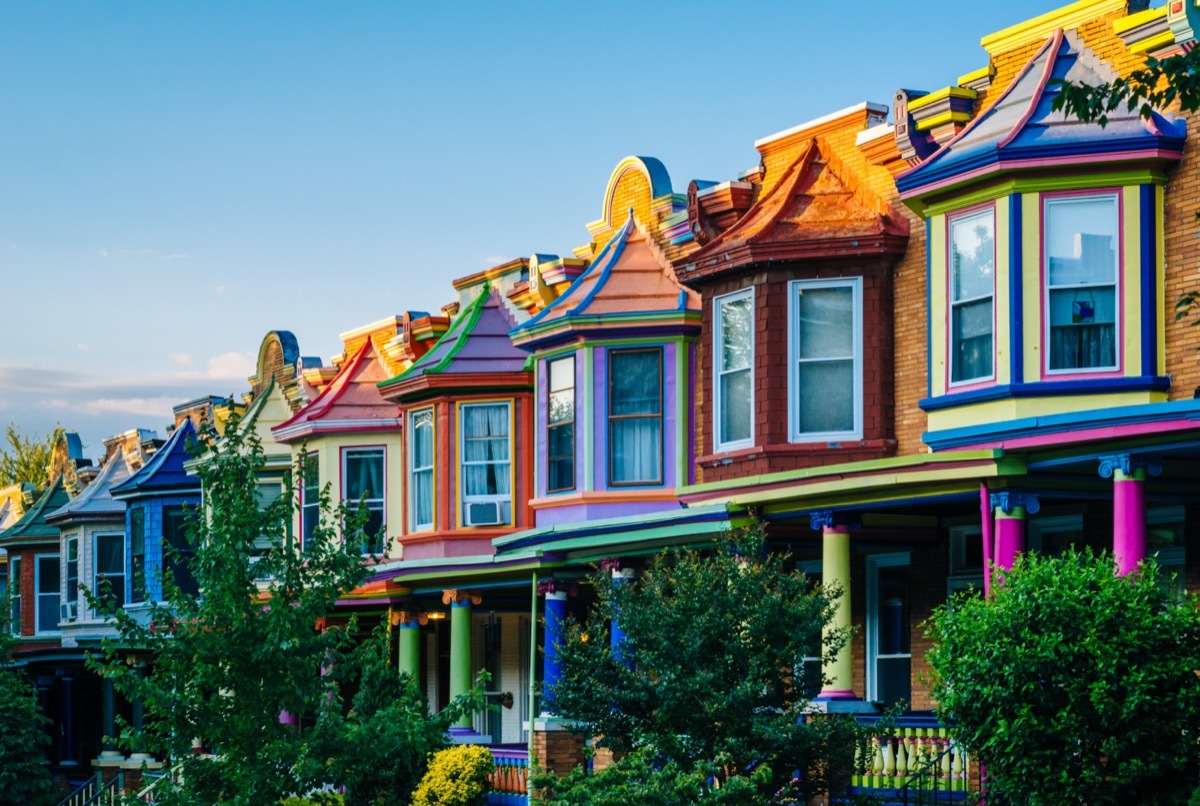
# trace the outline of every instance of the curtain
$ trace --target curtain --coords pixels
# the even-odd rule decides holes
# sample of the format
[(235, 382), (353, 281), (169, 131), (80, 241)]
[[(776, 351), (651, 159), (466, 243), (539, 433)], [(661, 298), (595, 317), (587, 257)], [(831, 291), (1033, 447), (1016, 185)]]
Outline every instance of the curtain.
[(463, 407), (463, 453), (462, 480), (464, 496), (489, 496), (506, 495), (510, 494), (509, 429), (509, 408), (507, 404)]
[(952, 335), (954, 352), (952, 358), (952, 380), (956, 382), (991, 377), (993, 369), (992, 297), (955, 306), (952, 310)]
[(611, 352), (609, 372), (609, 449), (611, 482), (616, 483), (658, 483), (662, 482), (661, 351)]
[(433, 436), (432, 413), (427, 410), (418, 413), (410, 418), (412, 428), (410, 448), (410, 472), (411, 528), (430, 527), (433, 523)]
[(379, 450), (349, 452), (346, 456), (346, 468), (347, 476), (346, 483), (347, 497), (351, 503), (355, 503), (364, 496), (368, 499), (383, 499), (383, 452)]

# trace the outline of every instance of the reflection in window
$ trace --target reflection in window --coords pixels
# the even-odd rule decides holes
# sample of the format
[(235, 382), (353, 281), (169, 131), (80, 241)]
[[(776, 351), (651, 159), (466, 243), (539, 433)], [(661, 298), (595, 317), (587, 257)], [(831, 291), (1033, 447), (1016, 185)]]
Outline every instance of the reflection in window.
[(313, 452), (303, 454), (302, 463), (301, 535), (302, 548), (308, 545), (320, 521), (320, 488), (318, 454)]
[(363, 554), (382, 554), (384, 538), (383, 534), (385, 505), (384, 470), (384, 448), (347, 449), (343, 455), (344, 463), (343, 488), (345, 501), (352, 511), (361, 504), (365, 507), (367, 517), (358, 534), (345, 538), (347, 550)]
[(610, 484), (662, 484), (662, 350), (611, 350), (608, 355), (609, 421), (608, 425), (609, 475)]
[(794, 282), (791, 300), (792, 332), (792, 440), (797, 441), (814, 438), (853, 435), (859, 430), (861, 417), (861, 361), (860, 280)]
[(8, 566), (9, 579), (10, 627), (12, 634), (20, 636), (22, 629), (22, 616), (21, 573), (22, 559), (18, 556), (10, 556)]
[(433, 409), (424, 409), (410, 414), (409, 419), (409, 525), (411, 531), (415, 531), (433, 528), (434, 489), (433, 484)]
[(716, 448), (723, 449), (753, 444), (753, 397), (752, 393), (753, 373), (753, 290), (748, 290), (714, 300), (714, 362), (716, 371), (715, 398)]
[(35, 584), (36, 608), (35, 633), (57, 632), (60, 619), (61, 583), (59, 554), (55, 554), (35, 555)]
[(575, 362), (574, 355), (547, 361), (549, 380), (547, 415), (547, 492), (559, 492), (573, 490), (575, 486)]
[(129, 521), (132, 583), (130, 602), (137, 603), (145, 601), (146, 597), (145, 540), (145, 510), (141, 507), (136, 507), (129, 510)]
[(950, 233), (951, 382), (958, 383), (987, 379), (993, 375), (993, 307), (995, 263), (994, 234), (994, 210), (990, 208), (952, 219), (949, 225)]
[(1048, 352), (1048, 370), (1115, 369), (1117, 365), (1116, 336), (1117, 308), (1117, 233), (1118, 213), (1116, 196), (1109, 195), (1097, 197), (1073, 197), (1048, 199), (1045, 203), (1045, 240), (1048, 325), (1050, 342)]
[(170, 571), (176, 587), (183, 593), (194, 596), (199, 594), (199, 585), (192, 568), (192, 562), (195, 552), (191, 539), (184, 507), (180, 506), (163, 507), (162, 516), (163, 530), (162, 537), (164, 549), (164, 568)]
[(95, 536), (95, 571), (94, 590), (97, 596), (108, 596), (117, 608), (123, 607), (125, 600), (125, 575), (124, 534), (101, 534)]

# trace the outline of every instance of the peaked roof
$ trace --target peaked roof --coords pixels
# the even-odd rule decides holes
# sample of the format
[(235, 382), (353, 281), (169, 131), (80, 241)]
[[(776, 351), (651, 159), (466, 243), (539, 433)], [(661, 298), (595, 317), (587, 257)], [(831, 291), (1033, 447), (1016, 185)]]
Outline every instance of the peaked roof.
[(188, 445), (195, 440), (196, 430), (190, 419), (185, 419), (175, 430), (167, 441), (132, 477), (110, 488), (112, 496), (118, 500), (156, 494), (199, 492), (200, 480), (186, 472), (185, 463), (190, 459)]
[(459, 314), (435, 345), (402, 374), (378, 385), (383, 389), (426, 375), (451, 375), (485, 373), (511, 373), (524, 371), (528, 355), (514, 346), (508, 334), (516, 325), (516, 319), (507, 308), (496, 288), (486, 281), (480, 288), (478, 294)]
[(76, 498), (46, 515), (46, 519), (49, 523), (62, 524), (74, 521), (103, 520), (124, 517), (125, 504), (112, 498), (111, 491), (131, 477), (131, 471), (125, 457), (125, 452), (121, 450), (110, 458), (98, 475)]
[(336, 376), (310, 403), (289, 419), (271, 429), (276, 441), (287, 443), (316, 434), (397, 429), (400, 425), (394, 405), (384, 401), (376, 385), (387, 378), (387, 370), (377, 358), (373, 341), (368, 338), (349, 361), (344, 364)]
[(920, 165), (897, 177), (897, 185), (903, 197), (918, 195), (1005, 168), (1046, 167), (1056, 164), (1077, 164), (1137, 158), (1178, 159), (1186, 136), (1186, 122), (1154, 112), (1150, 118), (1143, 120), (1138, 111), (1115, 110), (1108, 114), (1107, 126), (1082, 122), (1050, 108), (1060, 89), (1056, 81), (1063, 80), (1092, 85), (1113, 82), (1119, 75), (1084, 45), (1075, 32), (1059, 29), (1030, 59), (1004, 92), (958, 135)]
[(739, 266), (770, 261), (789, 261), (903, 252), (909, 233), (908, 221), (864, 185), (843, 164), (823, 137), (810, 138), (775, 186), (757, 200), (734, 225), (691, 255), (681, 273), (688, 279)]
[(65, 505), (71, 500), (60, 475), (25, 514), (22, 518), (6, 530), (0, 533), (0, 546), (9, 546), (58, 540), (60, 533), (59, 527), (47, 524), (46, 515)]
[(608, 241), (585, 271), (552, 303), (531, 319), (511, 331), (512, 338), (519, 344), (532, 344), (543, 335), (599, 327), (636, 327), (640, 319), (648, 324), (689, 322), (697, 325), (701, 299), (698, 294), (680, 284), (670, 264), (636, 221), (631, 210), (625, 225)]

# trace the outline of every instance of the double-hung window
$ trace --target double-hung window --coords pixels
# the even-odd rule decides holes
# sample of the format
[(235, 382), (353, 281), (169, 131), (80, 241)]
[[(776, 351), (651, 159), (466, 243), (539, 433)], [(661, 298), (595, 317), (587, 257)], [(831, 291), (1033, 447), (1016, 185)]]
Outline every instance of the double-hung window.
[(182, 593), (194, 596), (199, 594), (199, 585), (192, 567), (195, 549), (192, 544), (184, 506), (165, 506), (162, 512), (162, 540), (164, 552), (164, 568), (170, 571), (175, 585)]
[[(97, 596), (111, 596), (116, 607), (123, 607), (125, 600), (125, 575), (124, 534), (96, 534), (94, 540), (94, 577), (93, 590)], [(107, 580), (108, 586), (107, 591), (103, 583)]]
[(60, 558), (58, 554), (40, 554), (34, 556), (35, 566), (35, 586), (36, 606), (35, 633), (43, 633), (58, 632), (58, 624), (60, 620), (61, 582)]
[(967, 384), (990, 380), (994, 375), (995, 209), (990, 207), (952, 218), (949, 223), (949, 236), (950, 376), (950, 384)]
[(305, 453), (302, 459), (301, 526), (302, 548), (308, 545), (320, 521), (320, 490), (318, 453)]
[(434, 437), (433, 410), (428, 408), (410, 413), (408, 418), (409, 494), (409, 530), (416, 531), (432, 529), (434, 525)]
[(789, 345), (790, 439), (794, 442), (808, 442), (861, 437), (862, 430), (862, 282), (860, 277), (835, 280), (795, 281), (790, 284), (790, 341)]
[(9, 582), (8, 592), (10, 608), (9, 616), (10, 620), (9, 625), (12, 635), (20, 635), (22, 631), (22, 615), (21, 574), (22, 561), (20, 557), (10, 555), (8, 566)]
[(462, 522), (467, 527), (512, 524), (511, 404), (507, 402), (494, 403), (464, 404), (459, 408), (461, 442), (460, 449), (460, 471)]
[(663, 480), (663, 450), (662, 349), (615, 350), (608, 352), (608, 464), (610, 485), (661, 484)]
[(1052, 373), (1117, 370), (1118, 366), (1118, 225), (1119, 213), (1117, 197), (1113, 193), (1095, 196), (1067, 196), (1051, 197), (1044, 200), (1045, 309), (1047, 313), (1047, 372)]
[(133, 604), (145, 601), (146, 597), (147, 585), (145, 561), (145, 511), (143, 507), (136, 507), (129, 510), (130, 552), (131, 594), (130, 600)]
[(867, 671), (869, 699), (891, 706), (899, 702), (909, 702), (911, 697), (911, 642), (909, 596), (909, 572), (910, 558), (907, 552), (876, 555), (867, 557)]
[(751, 446), (754, 442), (753, 396), (754, 326), (753, 304), (755, 295), (752, 288), (743, 291), (716, 298), (714, 302), (714, 412), (715, 449), (719, 451)]
[(343, 454), (343, 498), (352, 509), (362, 503), (366, 511), (366, 521), (356, 535), (346, 537), (346, 548), (362, 554), (378, 554), (383, 552), (385, 501), (384, 477), (385, 453), (384, 447), (347, 449)]
[(65, 539), (66, 546), (65, 569), (66, 583), (64, 597), (61, 610), (61, 617), (63, 621), (74, 621), (78, 615), (79, 581), (79, 565), (78, 536), (72, 536)]
[(575, 412), (576, 408), (575, 385), (575, 360), (573, 355), (548, 361), (547, 442), (547, 491), (552, 493), (573, 490), (575, 486)]

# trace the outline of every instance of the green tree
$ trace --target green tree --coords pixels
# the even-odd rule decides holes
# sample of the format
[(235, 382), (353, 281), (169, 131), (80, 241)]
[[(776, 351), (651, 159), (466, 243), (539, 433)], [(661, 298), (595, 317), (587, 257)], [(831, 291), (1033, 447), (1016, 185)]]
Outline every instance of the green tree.
[(18, 431), (15, 424), (8, 424), (5, 433), (5, 447), (0, 448), (0, 487), (23, 482), (35, 484), (39, 491), (44, 490), (49, 482), (49, 470), (55, 446), (63, 436), (63, 429), (58, 427), (50, 434), (43, 438), (36, 435), (27, 436)]
[[(810, 796), (825, 784), (819, 779), (831, 732), (846, 727), (833, 718), (804, 719), (806, 700), (799, 694), (801, 658), (821, 653), (816, 638), (830, 618), (837, 590), (815, 590), (800, 571), (789, 570), (786, 557), (767, 552), (764, 532), (757, 526), (736, 532), (710, 552), (676, 550), (653, 558), (640, 576), (629, 584), (615, 585), (601, 573), (593, 581), (598, 601), (586, 624), (568, 623), (560, 649), (564, 675), (552, 693), (555, 711), (617, 751), (635, 751), (682, 776), (695, 776), (724, 790), (751, 792), (759, 799), (791, 790), (795, 771), (804, 771)], [(607, 623), (616, 618), (627, 638), (616, 651), (609, 645)], [(546, 802), (577, 803), (578, 792), (556, 802), (554, 792), (568, 792), (550, 777), (537, 781), (552, 788)], [(612, 785), (618, 770), (591, 778), (596, 794)], [(690, 784), (682, 780), (654, 782), (655, 793)], [(823, 650), (834, 654), (849, 636), (836, 634)]]
[[(9, 628), (8, 617), (0, 618), (0, 723), (3, 727), (0, 731), (0, 806), (34, 806), (49, 802), (51, 781), (43, 750), (51, 742), (45, 730), (49, 722), (42, 713), (33, 687), (22, 670), (13, 667), (13, 650), (15, 641)], [(7, 594), (3, 597), (4, 614), (9, 613)]]
[(1052, 102), (1052, 109), (1086, 122), (1096, 122), (1102, 127), (1108, 123), (1108, 114), (1124, 106), (1127, 111), (1139, 111), (1142, 116), (1148, 117), (1156, 110), (1166, 109), (1176, 103), (1181, 111), (1191, 113), (1200, 108), (1200, 49), (1193, 49), (1186, 54), (1171, 56), (1161, 60), (1150, 57), (1142, 67), (1112, 81), (1095, 85), (1063, 79), (1055, 79), (1058, 92)]
[(1024, 554), (994, 589), (991, 601), (962, 595), (936, 611), (927, 624), (935, 645), (927, 656), (934, 673), (933, 693), (956, 738), (987, 767), (988, 801), (1022, 804), (1119, 804), (1153, 802), (1164, 804), (1185, 802), (1200, 779), (1197, 727), (1200, 723), (1200, 617), (1195, 599), (1179, 604), (1160, 582), (1157, 566), (1151, 561), (1130, 577), (1116, 577), (1112, 555), (1071, 552), (1053, 559)]

